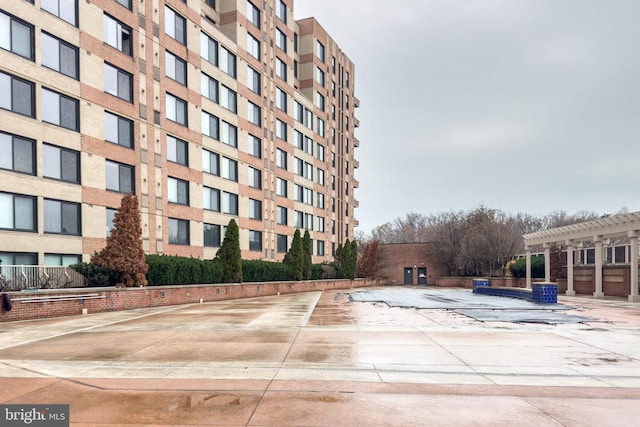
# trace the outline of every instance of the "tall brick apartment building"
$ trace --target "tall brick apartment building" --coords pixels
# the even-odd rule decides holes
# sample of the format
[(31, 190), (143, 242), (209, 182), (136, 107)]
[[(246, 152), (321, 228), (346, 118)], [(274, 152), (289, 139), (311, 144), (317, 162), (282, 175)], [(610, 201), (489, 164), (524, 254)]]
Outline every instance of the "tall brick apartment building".
[(293, 21), (293, 0), (3, 0), (0, 4), (0, 257), (4, 264), (34, 264), (63, 265), (85, 259), (104, 246), (116, 210), (124, 193), (135, 192), (141, 203), (144, 250), (150, 253), (163, 253), (212, 259), (224, 235), (224, 228), (233, 217), (239, 223), (242, 257), (280, 261), (289, 247), (295, 228), (311, 231), (315, 263), (331, 259), (333, 248), (354, 233), (356, 206), (354, 169), (358, 167), (353, 150), (360, 145), (353, 132), (359, 123), (353, 113), (359, 102), (354, 93), (354, 65), (314, 18)]

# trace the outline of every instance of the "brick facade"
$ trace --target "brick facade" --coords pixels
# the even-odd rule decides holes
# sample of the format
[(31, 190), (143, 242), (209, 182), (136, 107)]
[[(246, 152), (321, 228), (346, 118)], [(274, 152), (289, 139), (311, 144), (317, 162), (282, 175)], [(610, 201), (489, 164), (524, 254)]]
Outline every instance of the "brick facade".
[(421, 269), (426, 268), (426, 285), (436, 285), (436, 279), (443, 276), (447, 276), (447, 270), (434, 254), (433, 245), (429, 243), (404, 243), (400, 244), (379, 244), (378, 269), (378, 276), (385, 279), (390, 285), (403, 285), (405, 282), (405, 270), (410, 269), (412, 278), (412, 285), (418, 285), (418, 276)]

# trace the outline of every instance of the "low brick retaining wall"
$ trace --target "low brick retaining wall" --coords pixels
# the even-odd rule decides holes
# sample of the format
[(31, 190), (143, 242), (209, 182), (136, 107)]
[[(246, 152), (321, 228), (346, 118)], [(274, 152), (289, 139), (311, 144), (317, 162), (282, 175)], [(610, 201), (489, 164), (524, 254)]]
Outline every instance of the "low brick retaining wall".
[(83, 288), (12, 292), (8, 292), (13, 306), (10, 311), (5, 311), (0, 308), (0, 322), (80, 315), (84, 312), (92, 313), (127, 310), (150, 307), (158, 307), (194, 303), (218, 301), (303, 292), (377, 286), (384, 284), (380, 280), (357, 279), (355, 280), (330, 280), (287, 282), (268, 282), (233, 284), (189, 285), (135, 288)]

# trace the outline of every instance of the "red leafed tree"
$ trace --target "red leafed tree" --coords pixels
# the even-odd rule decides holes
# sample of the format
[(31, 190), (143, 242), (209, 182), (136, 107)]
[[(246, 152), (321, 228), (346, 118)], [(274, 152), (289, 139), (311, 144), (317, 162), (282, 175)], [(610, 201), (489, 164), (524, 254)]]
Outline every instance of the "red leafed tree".
[(140, 211), (137, 197), (131, 194), (127, 194), (122, 198), (121, 205), (114, 217), (113, 224), (106, 246), (92, 257), (91, 262), (101, 267), (109, 268), (117, 273), (118, 279), (116, 286), (125, 287), (141, 287), (147, 285), (146, 274), (148, 269), (143, 249)]
[(359, 277), (371, 278), (375, 278), (377, 273), (377, 266), (378, 250), (379, 240), (373, 240), (365, 245), (363, 253), (361, 257), (358, 262), (358, 266), (357, 268)]

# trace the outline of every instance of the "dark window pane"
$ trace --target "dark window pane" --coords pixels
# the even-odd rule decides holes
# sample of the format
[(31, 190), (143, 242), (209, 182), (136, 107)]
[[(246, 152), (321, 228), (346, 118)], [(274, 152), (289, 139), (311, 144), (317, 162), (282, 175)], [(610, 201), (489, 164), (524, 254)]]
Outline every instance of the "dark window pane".
[(34, 142), (30, 140), (16, 137), (14, 137), (13, 151), (14, 169), (16, 171), (31, 174), (35, 174), (34, 167)]
[(34, 116), (33, 103), (33, 85), (16, 79), (12, 79), (13, 111), (25, 115), (32, 117)]
[(60, 99), (60, 125), (65, 128), (73, 130), (78, 130), (77, 113), (77, 101), (67, 98), (61, 96)]
[(60, 47), (60, 69), (61, 73), (76, 79), (78, 78), (77, 71), (78, 67), (77, 65), (78, 61), (77, 50), (71, 47), (61, 44)]
[(132, 124), (129, 120), (123, 119), (118, 119), (118, 140), (119, 138), (118, 144), (131, 148), (133, 147), (132, 140)]
[(77, 235), (79, 234), (79, 206), (76, 204), (66, 203), (62, 203), (62, 233), (66, 234)]
[(120, 166), (119, 174), (120, 182), (120, 192), (127, 193), (132, 193), (132, 170), (128, 167), (124, 166)]
[(78, 164), (78, 153), (64, 150), (61, 150), (62, 175), (61, 179), (65, 181), (77, 183), (79, 182)]

